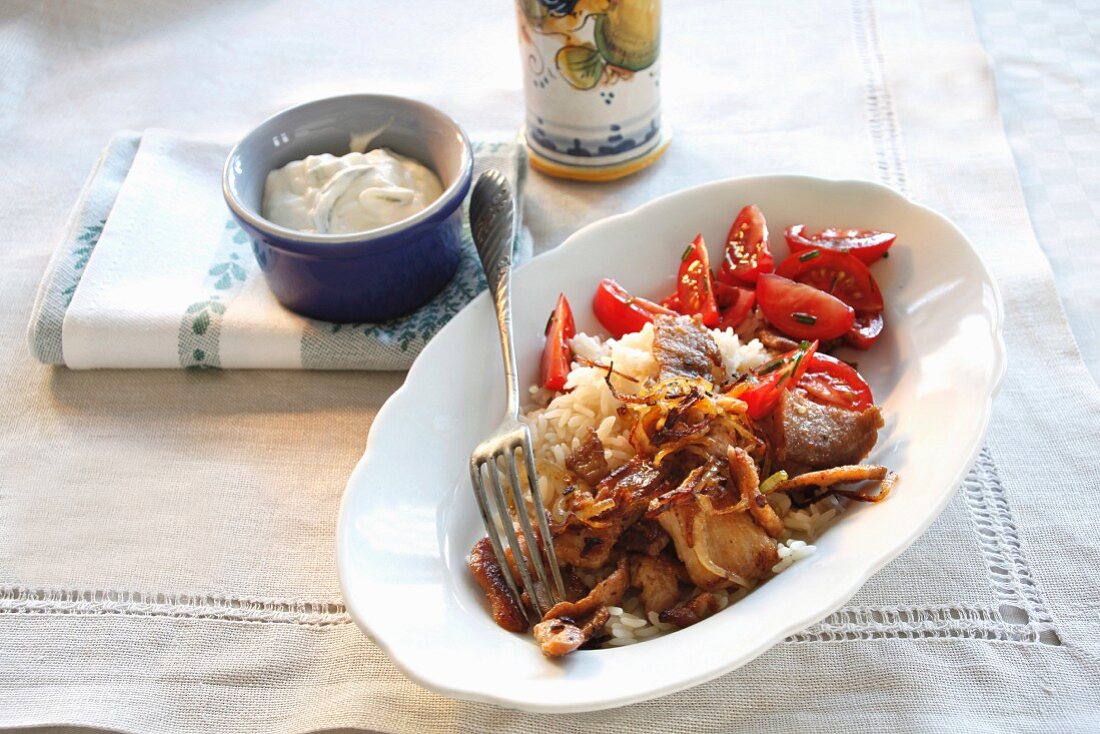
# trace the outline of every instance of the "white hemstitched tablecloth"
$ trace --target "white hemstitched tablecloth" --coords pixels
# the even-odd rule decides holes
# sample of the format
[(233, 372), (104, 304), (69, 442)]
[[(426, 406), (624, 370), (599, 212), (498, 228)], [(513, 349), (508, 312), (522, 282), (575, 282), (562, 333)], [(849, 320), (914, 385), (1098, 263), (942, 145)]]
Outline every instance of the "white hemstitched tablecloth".
[(536, 717), (447, 700), (409, 684), (351, 624), (339, 596), (332, 556), (337, 501), (377, 408), (401, 382), (403, 374), (74, 372), (41, 368), (27, 355), (23, 337), (33, 291), (81, 181), (102, 144), (116, 129), (161, 126), (217, 136), (240, 132), (281, 105), (338, 92), (369, 89), (417, 96), (447, 109), (480, 139), (510, 139), (520, 121), (519, 70), (509, 6), (431, 2), (416, 14), (395, 3), (305, 5), (287, 2), (189, 5), (59, 4), (5, 7), (0, 36), (1, 209), (9, 241), (0, 254), (4, 299), (0, 344), (0, 726), (72, 724), (135, 732), (304, 732), (348, 726), (389, 731), (882, 730), (1090, 730), (1100, 716), (1100, 562), (1097, 503), (1065, 501), (1099, 485), (1100, 398), (1069, 333), (1045, 257), (1034, 241), (969, 6), (960, 0), (931, 4), (855, 1), (831, 4), (666, 4), (663, 90), (676, 138), (662, 162), (623, 183), (596, 187), (529, 176), (525, 220), (540, 251), (554, 246), (578, 226), (684, 186), (733, 175), (781, 172), (878, 179), (943, 212), (962, 226), (990, 264), (1005, 293), (1010, 366), (980, 460), (944, 514), (914, 546), (874, 578), (844, 609), (735, 672), (681, 694), (617, 710), (567, 717)]

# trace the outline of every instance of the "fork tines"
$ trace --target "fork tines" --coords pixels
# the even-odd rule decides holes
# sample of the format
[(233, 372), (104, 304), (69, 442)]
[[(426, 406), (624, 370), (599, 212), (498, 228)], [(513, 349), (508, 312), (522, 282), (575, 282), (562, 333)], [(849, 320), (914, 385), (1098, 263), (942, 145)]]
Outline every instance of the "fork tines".
[[(491, 544), (509, 588), (519, 606), (532, 624), (538, 622), (555, 603), (564, 599), (564, 588), (552, 542), (547, 519), (539, 494), (529, 428), (521, 424), (518, 429), (492, 438), (478, 446), (471, 457), (470, 470), (475, 497)], [(521, 453), (538, 530), (536, 534), (517, 466), (516, 451)], [(505, 551), (509, 549), (531, 603), (539, 619), (532, 619), (523, 599)], [(514, 515), (510, 512), (504, 484), (510, 488)], [(489, 478), (487, 483), (482, 479), (487, 470)], [(522, 543), (515, 531), (519, 527)]]

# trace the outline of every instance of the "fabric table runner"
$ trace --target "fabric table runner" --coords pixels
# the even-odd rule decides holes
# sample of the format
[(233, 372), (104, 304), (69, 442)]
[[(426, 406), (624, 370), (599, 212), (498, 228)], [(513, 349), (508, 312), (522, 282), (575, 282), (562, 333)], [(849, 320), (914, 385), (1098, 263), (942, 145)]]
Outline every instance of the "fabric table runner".
[(778, 172), (879, 180), (944, 213), (963, 228), (990, 266), (1004, 293), (1009, 367), (980, 459), (944, 513), (909, 550), (875, 576), (843, 609), (734, 672), (685, 692), (616, 710), (568, 716), (537, 716), (445, 699), (408, 682), (348, 619), (335, 576), (333, 529), (340, 495), (379, 405), (401, 384), (403, 373), (71, 371), (38, 365), (24, 346), (30, 299), (82, 181), (103, 142), (117, 129), (160, 126), (229, 139), (283, 105), (336, 93), (367, 90), (419, 97), (450, 112), (478, 140), (510, 140), (523, 116), (513, 19), (500, 3), (337, 4), (319, 8), (295, 3), (8, 5), (0, 39), (3, 64), (0, 206), (9, 239), (0, 256), (5, 297), (0, 339), (0, 726), (67, 724), (137, 732), (302, 732), (349, 727), (391, 732), (606, 731), (1090, 730), (1100, 716), (1100, 553), (1096, 545), (1100, 395), (1073, 342), (1046, 257), (1035, 241), (997, 108), (992, 75), (967, 2), (727, 3), (665, 3), (662, 91), (675, 138), (667, 155), (652, 168), (614, 185), (584, 185), (528, 176), (524, 218), (538, 252), (551, 248), (580, 226), (683, 187), (730, 176)]

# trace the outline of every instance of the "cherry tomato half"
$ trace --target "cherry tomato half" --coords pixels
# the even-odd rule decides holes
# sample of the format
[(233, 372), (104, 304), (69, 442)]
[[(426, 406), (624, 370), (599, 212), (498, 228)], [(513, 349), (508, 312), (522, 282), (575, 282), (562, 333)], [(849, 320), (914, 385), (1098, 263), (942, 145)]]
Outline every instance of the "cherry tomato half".
[(776, 274), (797, 282), (807, 284), (836, 297), (860, 313), (882, 312), (884, 305), (882, 295), (877, 283), (865, 264), (852, 255), (820, 248), (813, 248), (787, 257), (776, 270)]
[(717, 328), (724, 330), (728, 328), (737, 328), (749, 315), (756, 302), (756, 292), (752, 289), (733, 286), (725, 286), (733, 291), (731, 299), (726, 307), (721, 310), (721, 316)]
[(804, 342), (798, 348), (763, 366), (756, 373), (758, 383), (737, 396), (747, 404), (749, 416), (754, 419), (760, 419), (772, 411), (778, 403), (782, 392), (799, 384), (818, 348), (818, 341), (810, 343)]
[(854, 411), (861, 411), (873, 405), (873, 397), (870, 387), (860, 374), (851, 366), (829, 355), (816, 352), (808, 362), (808, 366), (798, 385), (798, 389), (803, 391), (815, 402), (832, 405)]
[(869, 265), (881, 258), (895, 242), (896, 234), (871, 230), (827, 228), (816, 234), (806, 234), (804, 225), (799, 224), (787, 228), (785, 235), (791, 253), (796, 254), (810, 249), (819, 248), (852, 254), (865, 264)]
[(614, 338), (620, 338), (625, 334), (639, 331), (657, 315), (676, 315), (674, 311), (642, 298), (633, 297), (613, 279), (605, 278), (600, 282), (593, 299), (593, 310), (601, 325), (611, 333)]
[(755, 205), (748, 205), (742, 209), (729, 230), (723, 259), (717, 280), (733, 285), (754, 285), (760, 274), (772, 272), (774, 265), (774, 259), (769, 249), (767, 240), (768, 235), (765, 217)]
[(867, 350), (877, 341), (884, 328), (884, 320), (881, 311), (872, 313), (857, 313), (856, 319), (852, 328), (845, 336), (846, 343), (858, 349)]
[(683, 253), (677, 280), (677, 294), (680, 313), (687, 315), (699, 314), (704, 325), (711, 327), (716, 326), (720, 318), (716, 302), (708, 256), (703, 236), (699, 234)]
[(776, 274), (762, 274), (758, 280), (756, 297), (764, 318), (781, 333), (799, 339), (814, 339), (827, 340), (845, 335), (853, 326), (855, 319), (855, 311), (841, 300), (810, 285), (798, 283)]
[(557, 391), (564, 389), (572, 360), (572, 351), (568, 342), (576, 333), (574, 321), (570, 306), (564, 294), (559, 294), (558, 301), (548, 320), (545, 332), (546, 339), (541, 362), (541, 383), (544, 388)]

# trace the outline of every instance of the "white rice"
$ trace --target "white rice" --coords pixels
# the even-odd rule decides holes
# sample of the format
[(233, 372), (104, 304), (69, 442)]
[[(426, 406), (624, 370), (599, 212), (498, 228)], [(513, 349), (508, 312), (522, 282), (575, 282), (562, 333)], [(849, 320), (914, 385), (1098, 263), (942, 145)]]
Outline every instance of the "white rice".
[[(604, 643), (603, 647), (620, 647), (651, 639), (674, 631), (678, 629), (675, 625), (661, 622), (656, 612), (645, 613), (639, 595), (633, 594), (624, 599), (623, 607), (609, 607), (610, 617), (604, 629), (611, 635), (611, 639)], [(724, 609), (730, 604), (739, 600), (749, 593), (750, 589), (732, 589), (713, 592), (718, 598), (719, 610)]]
[[(617, 411), (622, 403), (614, 397), (606, 382), (608, 363), (613, 365), (612, 383), (619, 394), (634, 394), (646, 380), (657, 376), (658, 367), (652, 351), (654, 333), (650, 324), (640, 331), (615, 340), (578, 333), (570, 343), (575, 354), (604, 368), (574, 364), (566, 380), (566, 392), (556, 393), (530, 387), (531, 409), (524, 415), (532, 430), (536, 462), (540, 462), (539, 497), (556, 522), (565, 518), (565, 482), (543, 470), (547, 463), (564, 469), (567, 456), (594, 429), (605, 447), (605, 457), (612, 470), (628, 462), (636, 454), (626, 436), (629, 427)], [(777, 574), (816, 551), (812, 543), (845, 509), (841, 500), (830, 496), (802, 509), (792, 509), (790, 499), (783, 493), (772, 493), (767, 499), (783, 521), (788, 533), (778, 547), (779, 560), (771, 570)], [(611, 615), (605, 628), (610, 636), (605, 648), (629, 645), (674, 631), (676, 626), (660, 622), (655, 613), (646, 614), (637, 593), (631, 591), (620, 607), (609, 607)], [(730, 375), (750, 371), (764, 364), (771, 356), (756, 338), (743, 344), (733, 329), (712, 332)], [(751, 589), (718, 590), (720, 608), (743, 598)], [(604, 574), (581, 574), (582, 581), (590, 587)]]
[[(575, 363), (566, 381), (566, 392), (555, 393), (531, 387), (530, 399), (534, 407), (524, 415), (532, 430), (536, 460), (563, 467), (567, 456), (585, 437), (590, 429), (595, 430), (605, 447), (605, 458), (612, 469), (625, 464), (635, 453), (626, 436), (629, 427), (616, 411), (623, 404), (614, 397), (606, 382), (607, 370)], [(642, 330), (617, 340), (607, 340), (581, 333), (572, 338), (571, 347), (576, 355), (599, 365), (613, 364), (615, 373), (611, 378), (615, 388), (620, 394), (633, 394), (646, 379), (656, 377), (658, 367), (652, 353), (653, 327), (647, 324)], [(742, 345), (733, 329), (712, 331), (730, 374), (752, 370), (766, 362), (770, 356), (757, 339)], [(541, 499), (555, 520), (564, 519), (564, 484), (559, 478), (540, 472), (539, 489)], [(619, 375), (626, 375), (636, 383)]]

